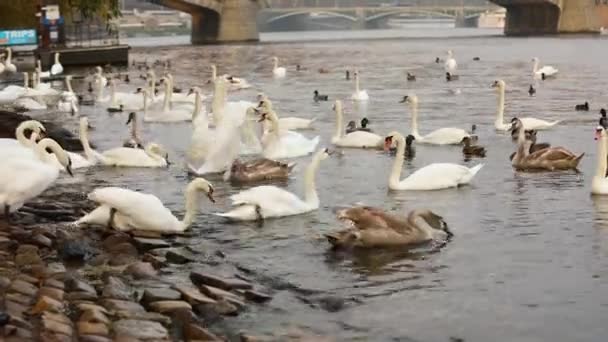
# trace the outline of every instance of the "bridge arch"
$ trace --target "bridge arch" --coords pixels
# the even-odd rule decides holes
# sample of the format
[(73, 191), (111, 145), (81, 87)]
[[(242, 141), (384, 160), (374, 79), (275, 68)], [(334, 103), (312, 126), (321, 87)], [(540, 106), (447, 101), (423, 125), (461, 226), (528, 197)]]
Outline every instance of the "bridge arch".
[(450, 18), (455, 18), (457, 15), (444, 12), (439, 12), (422, 10), (408, 9), (402, 9), (398, 10), (391, 11), (383, 12), (371, 15), (365, 18), (365, 22), (369, 22), (396, 15), (403, 14), (416, 14), (431, 15), (439, 17)]
[(291, 12), (276, 16), (271, 18), (266, 21), (267, 24), (270, 24), (274, 22), (292, 17), (301, 15), (320, 14), (327, 15), (338, 18), (342, 18), (353, 22), (357, 21), (357, 17), (352, 16), (342, 13), (338, 12), (326, 11), (316, 11), (313, 9), (308, 10), (304, 10)]

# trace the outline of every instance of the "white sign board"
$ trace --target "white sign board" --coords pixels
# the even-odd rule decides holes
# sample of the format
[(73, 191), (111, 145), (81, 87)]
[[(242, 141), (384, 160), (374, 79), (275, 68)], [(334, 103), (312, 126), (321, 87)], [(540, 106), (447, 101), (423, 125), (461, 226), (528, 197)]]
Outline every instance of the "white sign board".
[(49, 20), (59, 20), (60, 16), (59, 7), (58, 5), (47, 5), (45, 8), (46, 15), (46, 19)]

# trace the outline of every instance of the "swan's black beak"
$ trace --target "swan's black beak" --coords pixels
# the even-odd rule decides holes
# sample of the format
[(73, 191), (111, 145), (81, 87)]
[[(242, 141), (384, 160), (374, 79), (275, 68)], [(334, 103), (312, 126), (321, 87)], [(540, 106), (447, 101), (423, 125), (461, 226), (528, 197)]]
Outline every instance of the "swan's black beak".
[(194, 94), (194, 90), (192, 89), (191, 88), (187, 94), (187, 96), (189, 96), (193, 94)]
[(66, 172), (72, 177), (74, 176), (72, 170), (72, 162), (70, 158), (68, 156), (68, 164), (65, 168)]
[(142, 88), (140, 86), (139, 89), (138, 87), (134, 93), (137, 94), (142, 92)]
[(127, 119), (126, 125), (128, 125), (134, 120), (135, 114), (136, 113), (132, 112), (130, 114), (129, 112), (128, 121)]
[(168, 168), (171, 164), (172, 166), (172, 162), (169, 159), (169, 157), (168, 152), (165, 156), (165, 160), (167, 164), (167, 166)]
[(494, 81), (491, 86), (491, 88), (495, 88), (498, 87), (498, 81)]
[(404, 103), (408, 101), (408, 97), (407, 95), (403, 97), (401, 101), (398, 102), (400, 103)]
[(328, 156), (330, 156), (336, 152), (332, 150), (329, 150), (327, 147), (324, 151)]
[(261, 114), (260, 119), (259, 118), (258, 122), (262, 122), (266, 120), (267, 118), (267, 117), (266, 113), (262, 113), (264, 114)]
[(216, 201), (213, 196), (214, 190), (215, 189), (211, 186), (209, 186), (209, 191), (207, 192), (207, 196), (209, 200), (213, 203), (217, 202)]

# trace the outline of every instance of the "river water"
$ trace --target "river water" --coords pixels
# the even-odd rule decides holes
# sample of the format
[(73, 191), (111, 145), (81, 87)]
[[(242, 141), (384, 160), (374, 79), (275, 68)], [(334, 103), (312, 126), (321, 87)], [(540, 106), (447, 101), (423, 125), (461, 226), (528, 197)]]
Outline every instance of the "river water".
[[(303, 133), (309, 137), (321, 135), (323, 145), (328, 146), (335, 122), (330, 103), (313, 103), (312, 90), (345, 100), (347, 120), (368, 117), (375, 132), (409, 131), (409, 112), (399, 101), (407, 93), (416, 93), (420, 100), (420, 129), (423, 134), (439, 127), (478, 127), (479, 143), (487, 147), (489, 156), (482, 160), (464, 161), (459, 147), (418, 146), (416, 158), (403, 164), (404, 175), (432, 162), (453, 162), (467, 165), (486, 164), (469, 187), (427, 192), (388, 192), (386, 183), (393, 158), (373, 151), (351, 150), (322, 162), (317, 181), (321, 205), (320, 210), (300, 216), (269, 220), (261, 227), (254, 224), (229, 224), (209, 213), (228, 210), (228, 196), (242, 189), (210, 176), (216, 188), (216, 205), (203, 200), (202, 211), (193, 227), (195, 245), (203, 241), (219, 246), (231, 261), (253, 271), (259, 279), (277, 279), (291, 285), (273, 289), (274, 299), (266, 305), (252, 306), (238, 317), (225, 320), (224, 325), (248, 332), (298, 331), (334, 337), (338, 340), (415, 341), (606, 341), (608, 330), (608, 198), (591, 198), (590, 183), (594, 173), (596, 147), (593, 137), (600, 107), (607, 105), (608, 40), (593, 35), (532, 38), (505, 38), (496, 30), (441, 30), (396, 34), (392, 31), (288, 33), (262, 35), (263, 44), (214, 46), (188, 46), (186, 37), (139, 40), (131, 55), (136, 60), (171, 59), (177, 86), (203, 85), (208, 93), (209, 63), (217, 63), (220, 71), (246, 78), (255, 88), (231, 94), (231, 100), (252, 99), (261, 90), (270, 96), (279, 114), (317, 119), (316, 130)], [(443, 216), (456, 237), (437, 254), (426, 251), (375, 251), (340, 255), (328, 251), (328, 245), (319, 235), (340, 228), (332, 210), (357, 202), (403, 213), (415, 208), (428, 208)], [(578, 174), (571, 172), (526, 174), (513, 171), (507, 156), (515, 149), (508, 135), (495, 133), (493, 126), (497, 97), (490, 84), (499, 77), (507, 82), (506, 118), (516, 115), (565, 120), (557, 128), (539, 133), (539, 140), (586, 153)], [(169, 147), (174, 163), (169, 170), (103, 169), (80, 170), (77, 180), (123, 186), (156, 194), (179, 216), (184, 212), (182, 191), (189, 178), (181, 164), (190, 136), (189, 124), (150, 124), (143, 127), (145, 141), (157, 141)], [(99, 150), (115, 147), (128, 135), (124, 116), (108, 116), (104, 108), (81, 108), (96, 129), (90, 133)], [(537, 84), (537, 97), (527, 95), (534, 55), (561, 70), (556, 79)], [(367, 106), (356, 106), (349, 100), (355, 86), (344, 78), (345, 69), (360, 68), (362, 88), (367, 89), (371, 98)], [(442, 65), (434, 62), (437, 56), (444, 57), (447, 49), (453, 50), (458, 61), (460, 81), (445, 83)], [(299, 158), (295, 176), (285, 184), (287, 189), (302, 194), (302, 172), (309, 158)], [(327, 295), (345, 299), (344, 309), (330, 313), (317, 303)], [(289, 68), (286, 80), (274, 81), (271, 71), (274, 54)], [(574, 105), (589, 100), (591, 112), (574, 112)], [(416, 73), (417, 82), (406, 82), (405, 71)], [(295, 64), (301, 64), (308, 71), (295, 72)], [(76, 119), (66, 118), (67, 124), (76, 128)], [(320, 67), (331, 70), (330, 74), (318, 74)]]

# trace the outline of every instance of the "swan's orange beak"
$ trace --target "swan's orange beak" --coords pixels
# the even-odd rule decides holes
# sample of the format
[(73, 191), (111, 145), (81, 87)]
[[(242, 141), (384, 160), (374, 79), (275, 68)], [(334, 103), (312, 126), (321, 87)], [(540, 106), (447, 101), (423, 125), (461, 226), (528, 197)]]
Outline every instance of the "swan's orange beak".
[(598, 140), (601, 139), (602, 134), (602, 130), (604, 129), (598, 129), (600, 128), (596, 129), (595, 134), (594, 140)]
[(387, 152), (390, 150), (392, 143), (392, 137), (386, 137), (384, 143), (384, 151)]

